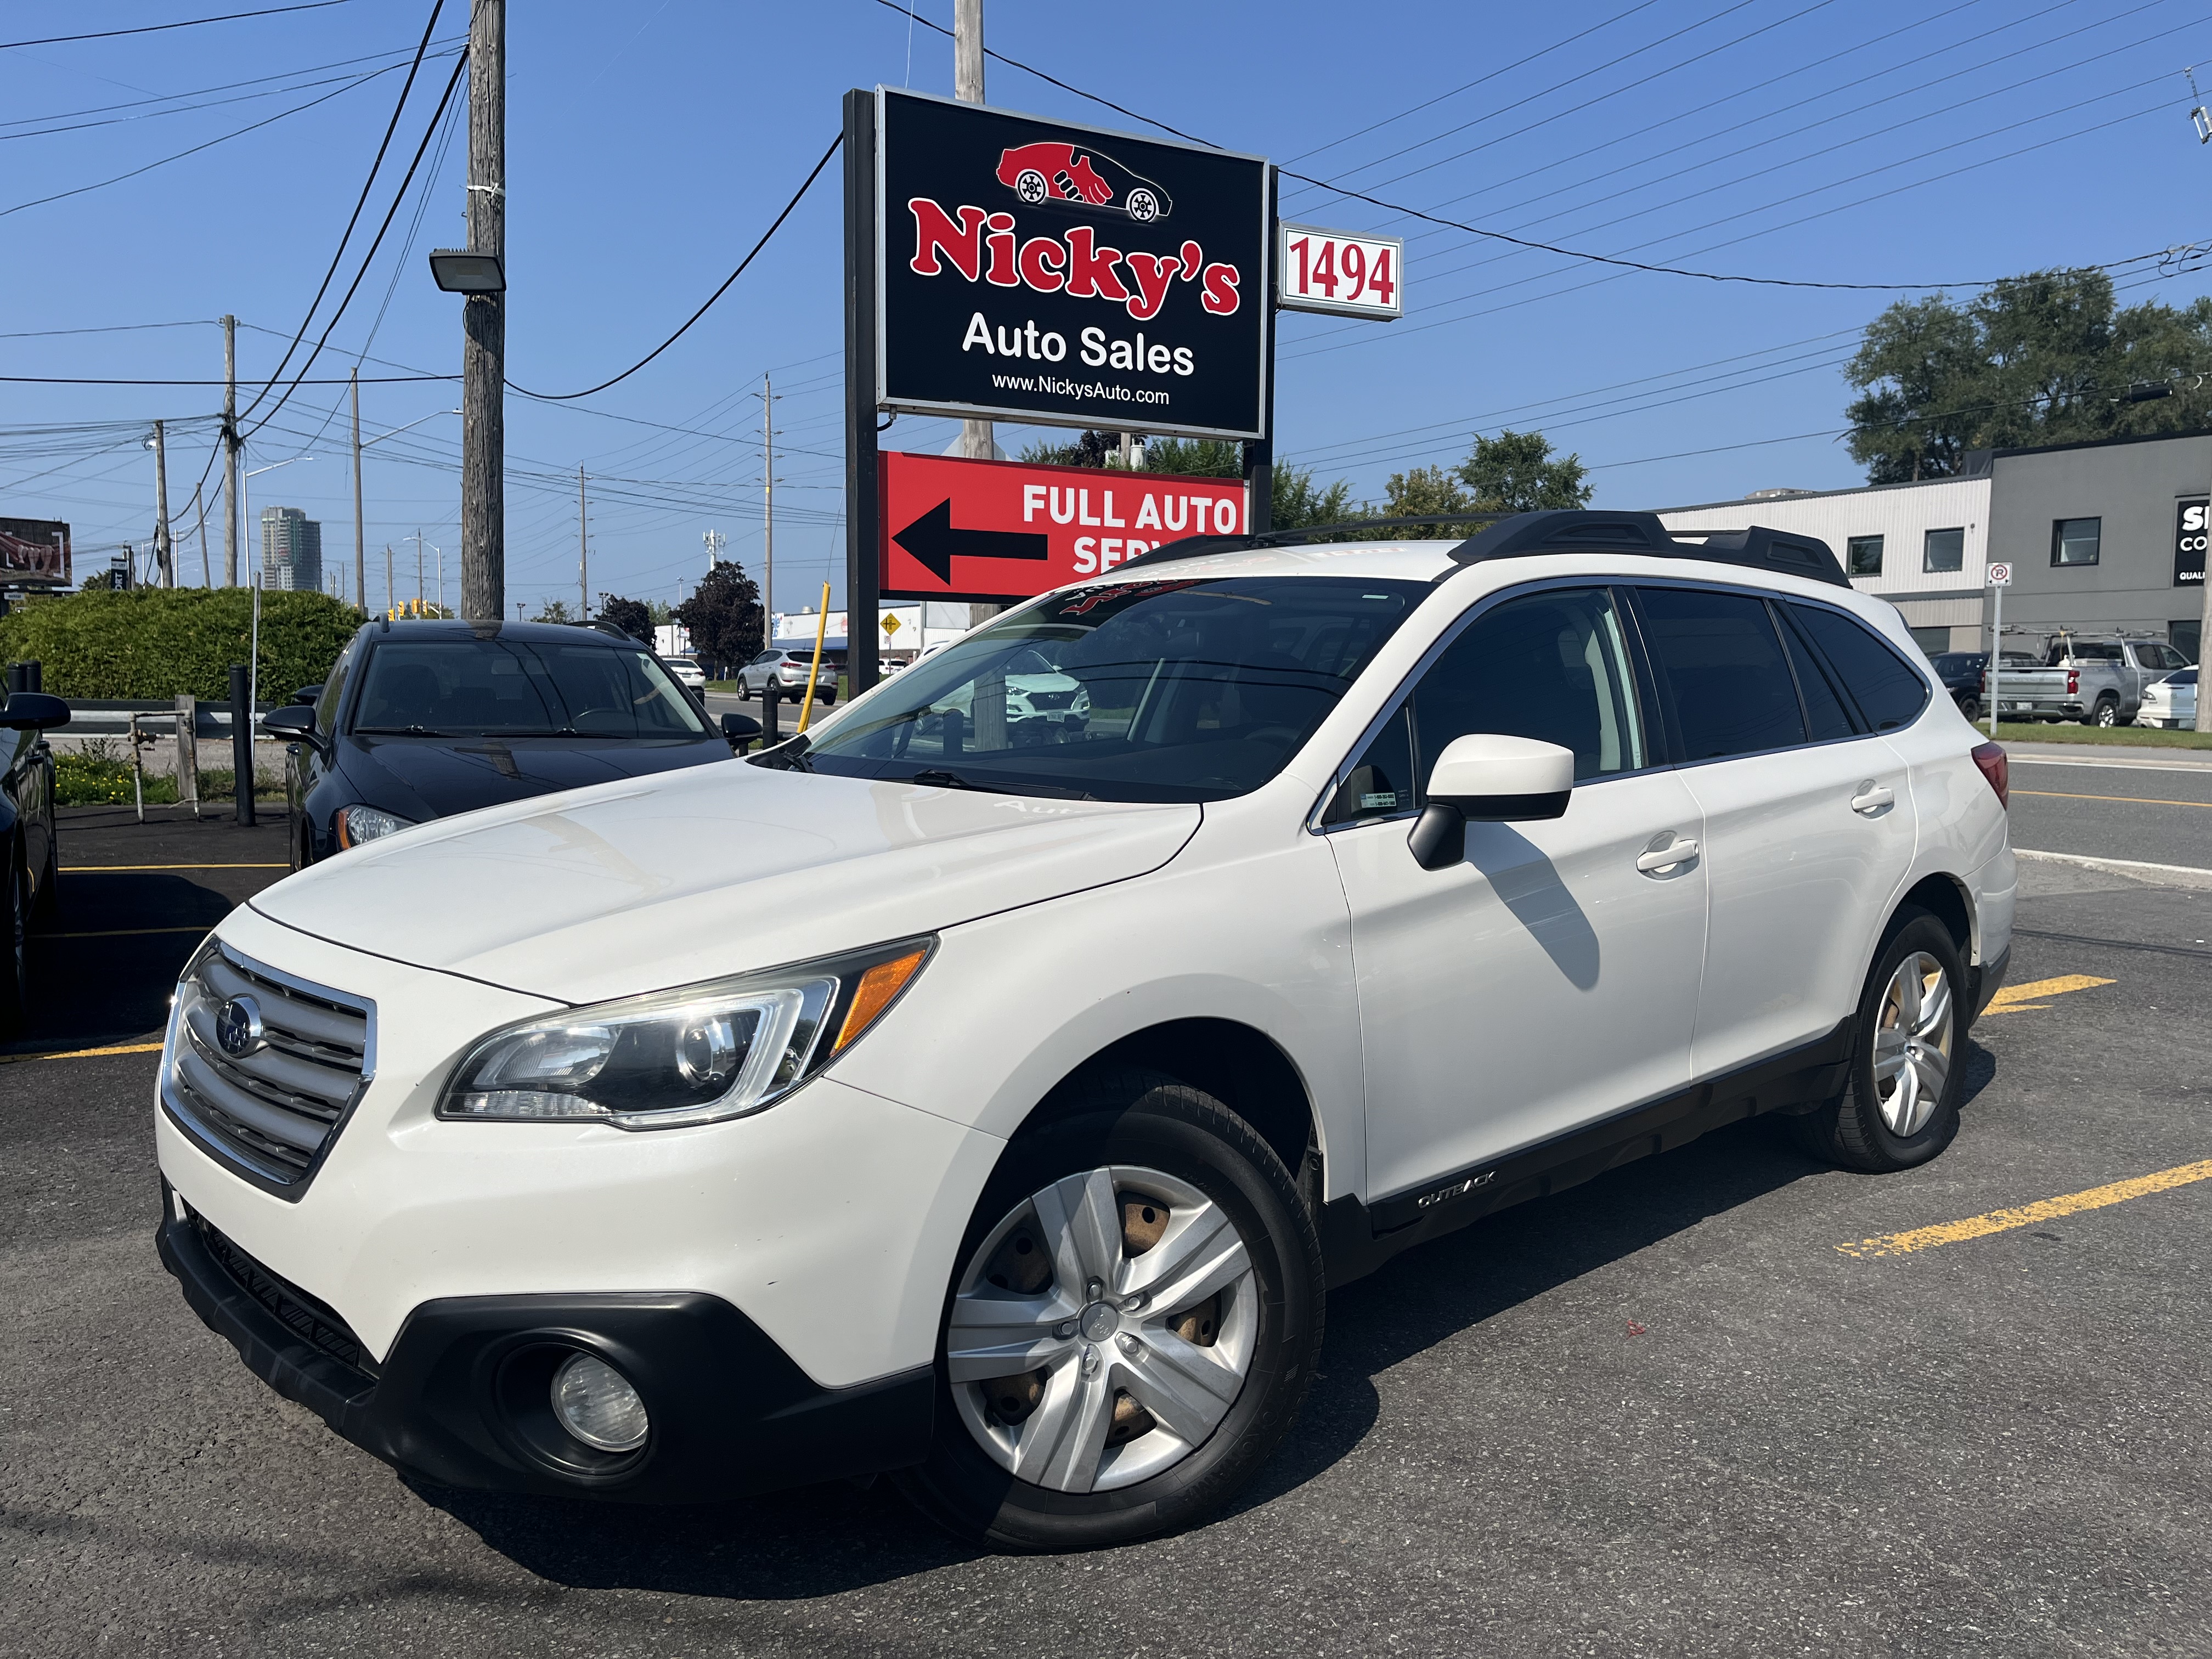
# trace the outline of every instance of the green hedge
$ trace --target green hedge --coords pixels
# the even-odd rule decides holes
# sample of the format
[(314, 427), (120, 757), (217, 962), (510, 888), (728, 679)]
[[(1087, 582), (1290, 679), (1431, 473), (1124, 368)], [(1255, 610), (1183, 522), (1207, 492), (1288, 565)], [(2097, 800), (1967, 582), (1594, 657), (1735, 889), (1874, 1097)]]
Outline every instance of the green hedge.
[[(187, 691), (205, 701), (228, 701), (228, 666), (247, 660), (251, 628), (252, 589), (92, 591), (21, 601), (0, 623), (0, 660), (40, 660), (45, 690), (54, 696), (85, 699), (167, 700)], [(361, 621), (358, 611), (324, 594), (302, 592), (270, 592), (263, 593), (258, 687), (262, 702), (283, 702), (295, 687), (321, 682)]]

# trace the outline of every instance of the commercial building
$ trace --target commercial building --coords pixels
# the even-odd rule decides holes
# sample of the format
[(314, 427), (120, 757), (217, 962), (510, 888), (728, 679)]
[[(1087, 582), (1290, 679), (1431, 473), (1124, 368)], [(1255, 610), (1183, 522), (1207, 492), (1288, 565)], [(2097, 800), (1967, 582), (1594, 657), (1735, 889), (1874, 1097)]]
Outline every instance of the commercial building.
[(1990, 562), (2009, 563), (2013, 578), (2002, 606), (2008, 648), (2037, 651), (2058, 630), (2142, 634), (2170, 641), (2193, 660), (2198, 653), (2208, 490), (2212, 492), (2212, 435), (2186, 434), (1970, 452), (1958, 477), (1835, 491), (1769, 490), (1737, 501), (1661, 510), (1661, 520), (1677, 533), (1736, 529), (1757, 523), (1820, 538), (1833, 549), (1858, 589), (1893, 601), (1925, 650), (1988, 648)]
[(302, 509), (288, 507), (267, 507), (261, 512), (262, 585), (264, 589), (318, 591), (322, 587), (321, 524), (307, 518)]

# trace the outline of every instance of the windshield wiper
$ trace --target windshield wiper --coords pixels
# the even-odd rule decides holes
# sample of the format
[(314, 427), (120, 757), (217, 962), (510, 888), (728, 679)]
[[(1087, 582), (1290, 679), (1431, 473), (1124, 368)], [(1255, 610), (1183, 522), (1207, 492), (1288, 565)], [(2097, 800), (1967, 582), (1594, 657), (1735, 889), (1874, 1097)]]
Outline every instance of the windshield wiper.
[(1079, 799), (1096, 799), (1087, 792), (1042, 783), (1016, 782), (978, 783), (945, 769), (926, 769), (911, 775), (907, 781), (915, 784), (985, 793), (998, 793)]
[(353, 727), (354, 735), (406, 735), (438, 738), (448, 737), (452, 734), (418, 724), (400, 727)]

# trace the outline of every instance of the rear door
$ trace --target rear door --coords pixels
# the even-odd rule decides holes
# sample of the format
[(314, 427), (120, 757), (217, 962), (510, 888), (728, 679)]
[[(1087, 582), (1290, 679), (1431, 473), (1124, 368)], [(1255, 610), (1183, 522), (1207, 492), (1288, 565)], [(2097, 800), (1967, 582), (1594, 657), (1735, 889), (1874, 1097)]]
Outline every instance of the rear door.
[[(1620, 599), (1607, 587), (1582, 586), (1510, 595), (1479, 611), (1433, 653), (1411, 690), (1352, 757), (1321, 817), (1349, 901), (1366, 1082), (1370, 1201), (1433, 1200), (1435, 1182), (1675, 1090), (1687, 1083), (1707, 904), (1696, 803), (1654, 744)], [(1577, 783), (1559, 820), (1467, 825), (1465, 861), (1443, 870), (1423, 869), (1407, 845), (1427, 769), (1451, 739), (1478, 732), (1541, 738), (1575, 750)]]
[[(1654, 583), (1639, 586), (1636, 599), (1685, 783), (1702, 810), (1711, 912), (1692, 1056), (1695, 1076), (1710, 1079), (1826, 1036), (1854, 1012), (1878, 928), (1909, 868), (1916, 845), (1913, 805), (1905, 763), (1846, 699), (1837, 674), (1779, 605), (1755, 590)], [(1804, 607), (1857, 629), (1849, 618), (1820, 607)]]

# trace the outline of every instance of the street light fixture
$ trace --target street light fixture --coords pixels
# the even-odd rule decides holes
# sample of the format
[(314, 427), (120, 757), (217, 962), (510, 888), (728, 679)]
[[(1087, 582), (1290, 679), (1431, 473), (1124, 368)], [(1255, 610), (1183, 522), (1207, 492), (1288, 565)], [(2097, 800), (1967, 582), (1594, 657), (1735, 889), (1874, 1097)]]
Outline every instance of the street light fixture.
[(502, 295), (506, 289), (502, 259), (499, 254), (453, 249), (432, 250), (428, 258), (434, 279), (441, 290), (468, 295)]

